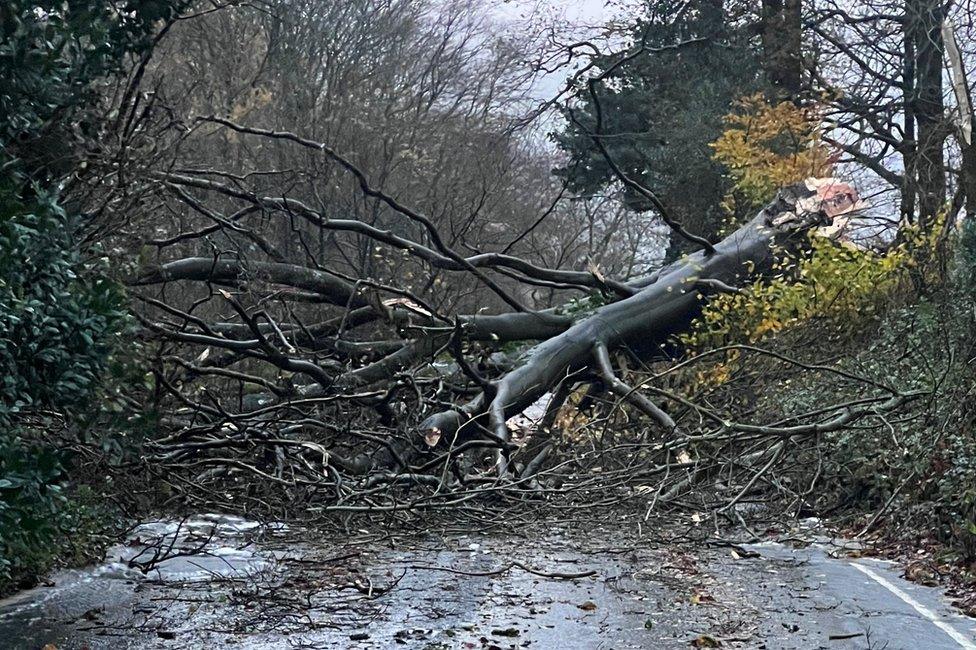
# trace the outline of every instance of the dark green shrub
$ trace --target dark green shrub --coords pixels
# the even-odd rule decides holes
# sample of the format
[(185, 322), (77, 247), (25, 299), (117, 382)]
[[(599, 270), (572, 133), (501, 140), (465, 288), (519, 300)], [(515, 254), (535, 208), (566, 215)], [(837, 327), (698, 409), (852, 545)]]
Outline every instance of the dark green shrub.
[[(883, 522), (898, 522), (888, 530), (904, 535), (920, 531), (949, 545), (969, 560), (976, 559), (976, 368), (976, 298), (970, 281), (973, 271), (965, 262), (965, 245), (959, 243), (959, 262), (952, 278), (943, 287), (908, 306), (887, 312), (863, 349), (840, 350), (835, 342), (832, 349), (808, 350), (812, 359), (835, 353), (841, 359), (836, 365), (850, 372), (906, 391), (924, 391), (928, 394), (898, 412), (864, 420), (855, 427), (829, 432), (817, 440), (804, 440), (811, 455), (805, 467), (822, 469), (814, 498), (820, 512), (872, 515), (885, 508)], [(771, 387), (765, 405), (774, 416), (810, 411), (831, 403), (842, 403), (872, 391), (860, 383), (823, 376), (814, 378), (804, 375), (802, 379)], [(799, 479), (805, 485), (810, 476)]]
[(27, 198), (20, 198), (17, 185), (8, 181), (0, 186), (0, 364), (6, 371), (0, 379), (0, 584), (36, 565), (44, 546), (52, 544), (58, 533), (58, 511), (62, 504), (63, 454), (45, 444), (43, 433), (56, 421), (88, 408), (110, 351), (110, 343), (124, 321), (123, 294), (117, 286), (94, 272), (83, 260), (75, 243), (77, 231), (53, 198), (35, 186)]
[(46, 568), (58, 550), (71, 546), (64, 537), (79, 529), (78, 503), (69, 503), (65, 495), (66, 442), (85, 421), (83, 416), (99, 410), (96, 397), (124, 320), (124, 297), (120, 287), (103, 276), (94, 250), (82, 248), (84, 220), (63, 210), (59, 195), (60, 182), (81, 161), (72, 144), (80, 138), (91, 138), (117, 121), (110, 116), (93, 117), (98, 97), (97, 82), (119, 71), (128, 58), (148, 52), (155, 30), (187, 3), (183, 0), (7, 0), (0, 4), (0, 367), (4, 368), (0, 380), (0, 592), (16, 580)]

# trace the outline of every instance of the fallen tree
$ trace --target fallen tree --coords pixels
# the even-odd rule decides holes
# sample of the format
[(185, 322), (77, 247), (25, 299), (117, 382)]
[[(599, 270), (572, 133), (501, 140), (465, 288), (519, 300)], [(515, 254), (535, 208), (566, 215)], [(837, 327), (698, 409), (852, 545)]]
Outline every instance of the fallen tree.
[[(763, 210), (729, 236), (646, 277), (629, 280), (608, 279), (596, 268), (580, 271), (547, 268), (505, 253), (462, 255), (446, 243), (433, 221), (373, 187), (358, 168), (328, 147), (291, 134), (253, 129), (215, 118), (220, 125), (241, 134), (296, 144), (322, 153), (355, 176), (363, 192), (411, 224), (396, 232), (353, 219), (333, 219), (295, 198), (269, 196), (210, 178), (213, 174), (156, 173), (155, 180), (196, 213), (217, 224), (155, 240), (159, 252), (200, 250), (194, 243), (218, 231), (236, 246), (231, 252), (177, 257), (143, 269), (132, 283), (145, 307), (139, 317), (151, 339), (164, 342), (155, 373), (158, 393), (171, 401), (164, 424), (168, 433), (153, 442), (155, 457), (184, 491), (239, 480), (243, 474), (286, 490), (330, 492), (323, 510), (392, 511), (405, 507), (393, 496), (378, 500), (379, 491), (405, 485), (428, 490), (410, 505), (430, 507), (462, 504), (475, 495), (495, 491), (499, 477), (515, 492), (540, 489), (539, 478), (566, 466), (553, 452), (559, 440), (548, 436), (560, 409), (579, 409), (605, 392), (639, 418), (641, 449), (616, 478), (642, 480), (688, 464), (676, 455), (690, 445), (705, 442), (746, 444), (736, 462), (746, 472), (743, 493), (759, 480), (755, 468), (772, 466), (792, 438), (821, 434), (901, 407), (915, 395), (867, 382), (874, 394), (787, 421), (765, 425), (740, 422), (647, 382), (632, 386), (614, 365), (619, 354), (644, 363), (665, 360), (665, 368), (682, 366), (676, 335), (686, 330), (711, 295), (732, 291), (778, 272), (778, 260), (801, 254), (815, 228), (833, 231), (859, 207), (855, 190), (836, 179), (813, 179), (781, 190)], [(306, 251), (303, 256), (281, 254), (269, 237), (248, 221), (255, 214), (301, 221), (315, 232), (354, 233), (430, 266), (467, 276), (513, 309), (508, 312), (455, 314), (432, 296), (371, 277), (357, 276)], [(538, 311), (525, 306), (511, 289), (521, 284), (593, 292), (583, 308), (549, 307)], [(544, 417), (513, 440), (511, 419), (551, 392)], [(661, 493), (669, 499), (708, 472), (698, 466)], [(588, 386), (587, 398), (570, 404), (566, 400), (578, 386)], [(231, 216), (222, 216), (207, 203), (222, 203)], [(514, 342), (524, 347), (514, 352), (501, 349)]]
[[(67, 441), (101, 467), (106, 457), (155, 498), (189, 501), (193, 510), (287, 509), (304, 519), (318, 512), (400, 512), (495, 505), (509, 521), (510, 507), (564, 498), (576, 509), (630, 500), (650, 509), (660, 504), (732, 516), (775, 493), (795, 515), (830, 502), (831, 474), (858, 493), (857, 470), (872, 466), (846, 447), (911, 449), (901, 441), (929, 409), (907, 408), (918, 387), (937, 380), (886, 377), (887, 361), (862, 365), (858, 327), (881, 320), (851, 319), (842, 342), (817, 329), (820, 314), (783, 299), (774, 320), (759, 302), (776, 290), (820, 290), (809, 274), (801, 283), (777, 261), (801, 253), (812, 230), (833, 231), (858, 207), (853, 189), (829, 178), (785, 188), (764, 209), (721, 241), (700, 236), (702, 212), (682, 210), (657, 177), (673, 170), (633, 160), (627, 107), (598, 90), (617, 63), (657, 55), (643, 41), (629, 52), (579, 69), (556, 102), (607, 170), (597, 197), (551, 173), (554, 159), (509, 111), (525, 108), (496, 101), (512, 59), (479, 76), (454, 65), (458, 83), (445, 85), (439, 72), (442, 37), (408, 84), (395, 61), (387, 88), (360, 78), (360, 59), (319, 88), (306, 62), (336, 72), (320, 55), (321, 36), (344, 32), (327, 26), (305, 35), (308, 58), (278, 48), (233, 20), (186, 33), (192, 20), (173, 24), (175, 58), (142, 61), (121, 90), (113, 129), (94, 134), (84, 167), (70, 179), (72, 200), (99, 233), (99, 251), (109, 251), (130, 283), (143, 343), (120, 355), (132, 380), (107, 403), (105, 441)], [(858, 259), (834, 274), (849, 315), (860, 309), (866, 280)], [(823, 152), (824, 163), (774, 178), (829, 175), (834, 154), (804, 135), (781, 153)], [(733, 174), (765, 159), (763, 146), (741, 148), (738, 161), (722, 161)], [(663, 249), (697, 251), (648, 275)], [(680, 166), (693, 154), (672, 141), (666, 164)], [(729, 304), (742, 306), (746, 318), (716, 322)], [(840, 251), (820, 239), (804, 271), (815, 269), (820, 250)], [(384, 38), (360, 38), (369, 61)], [(655, 140), (667, 130), (655, 121), (639, 129)], [(817, 109), (801, 101), (812, 128), (819, 138)], [(748, 287), (747, 296), (723, 296), (695, 323), (713, 297)], [(691, 96), (675, 110), (690, 115), (701, 108)], [(225, 56), (243, 42), (252, 61)], [(479, 65), (489, 53), (478, 44), (468, 60)], [(906, 352), (891, 345), (886, 356), (903, 363)], [(748, 317), (755, 315), (774, 329), (752, 328)], [(715, 340), (762, 341), (761, 345), (725, 345)], [(347, 93), (333, 84), (345, 75), (353, 82)], [(203, 75), (228, 61), (226, 74)], [(120, 452), (108, 456), (117, 430)], [(332, 6), (312, 2), (311, 13)]]
[(660, 352), (699, 315), (704, 300), (710, 292), (737, 291), (738, 286), (769, 274), (778, 258), (798, 253), (811, 229), (830, 225), (834, 217), (850, 210), (857, 202), (856, 193), (848, 186), (831, 179), (820, 179), (783, 189), (757, 216), (718, 244), (682, 259), (649, 278), (633, 283), (634, 295), (599, 308), (570, 328), (527, 351), (514, 369), (486, 387), (480, 395), (460, 410), (441, 412), (426, 419), (423, 429), (454, 437), (462, 427), (487, 419), (487, 428), (500, 440), (508, 440), (507, 420), (574, 375), (588, 368), (617, 396), (628, 401), (669, 434), (677, 425), (666, 412), (615, 375), (610, 359), (610, 351), (624, 347), (644, 359)]

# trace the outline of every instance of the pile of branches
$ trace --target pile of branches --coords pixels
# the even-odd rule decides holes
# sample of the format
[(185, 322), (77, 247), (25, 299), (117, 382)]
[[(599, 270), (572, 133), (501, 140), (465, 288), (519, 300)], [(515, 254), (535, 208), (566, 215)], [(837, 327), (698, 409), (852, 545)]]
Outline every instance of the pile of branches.
[[(330, 146), (292, 133), (252, 128), (221, 117), (206, 117), (198, 122), (258, 145), (297, 147), (354, 178), (363, 196), (397, 218), (392, 228), (354, 217), (344, 218), (283, 193), (270, 195), (250, 176), (212, 169), (154, 170), (149, 177), (197, 218), (194, 226), (154, 241), (161, 262), (143, 267), (130, 281), (144, 335), (158, 345), (153, 372), (163, 431), (145, 449), (152, 469), (181, 495), (212, 500), (233, 493), (262, 504), (272, 499), (323, 512), (389, 512), (481, 506), (485, 503), (559, 498), (579, 506), (642, 498), (652, 507), (664, 503), (731, 508), (767, 486), (767, 477), (808, 440), (847, 426), (883, 427), (884, 416), (903, 410), (918, 394), (756, 348), (746, 350), (798, 371), (833, 373), (851, 384), (851, 400), (771, 422), (753, 422), (729, 409), (689, 397), (672, 378), (711, 359), (709, 354), (687, 359), (674, 337), (688, 328), (710, 296), (733, 291), (775, 273), (780, 256), (801, 254), (812, 231), (849, 217), (859, 204), (855, 190), (836, 179), (817, 179), (782, 189), (753, 219), (719, 242), (709, 242), (668, 221), (674, 232), (700, 249), (646, 277), (616, 279), (593, 267), (583, 270), (549, 268), (506, 252), (462, 251), (433, 219), (374, 186), (365, 172)], [(402, 256), (403, 266), (464, 279), (479, 303), (503, 308), (463, 311), (464, 301), (437, 300), (434, 281), (422, 293), (368, 274), (356, 274), (336, 256), (317, 254), (306, 242), (355, 238), (373, 248)], [(586, 294), (584, 300), (541, 308), (524, 298), (538, 287)], [(298, 251), (283, 252), (274, 237), (283, 224), (299, 237)], [(721, 495), (692, 496), (699, 487), (721, 480)], [(797, 504), (809, 496), (796, 485), (789, 491)]]

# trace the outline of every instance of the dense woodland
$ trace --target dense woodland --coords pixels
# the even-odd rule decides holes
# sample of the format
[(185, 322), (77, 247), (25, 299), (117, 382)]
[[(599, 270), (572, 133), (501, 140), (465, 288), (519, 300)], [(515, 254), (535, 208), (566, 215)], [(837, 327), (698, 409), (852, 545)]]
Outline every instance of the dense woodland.
[(976, 349), (976, 150), (971, 93), (976, 81), (976, 12), (967, 0), (643, 0), (611, 4), (603, 24), (567, 25), (556, 2), (489, 4), (476, 0), (10, 0), (0, 5), (0, 427), (0, 587), (23, 585), (57, 562), (84, 561), (111, 525), (143, 512), (223, 511), (321, 524), (366, 520), (404, 523), (443, 512), (462, 519), (545, 517), (546, 510), (630, 508), (750, 528), (751, 518), (829, 517), (861, 535), (926, 533), (967, 562), (976, 561)]

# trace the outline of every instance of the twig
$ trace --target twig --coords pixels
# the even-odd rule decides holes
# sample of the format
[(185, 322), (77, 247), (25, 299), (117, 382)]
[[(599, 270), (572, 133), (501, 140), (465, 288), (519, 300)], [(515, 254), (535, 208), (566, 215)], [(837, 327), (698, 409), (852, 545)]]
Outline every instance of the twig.
[(576, 579), (594, 576), (598, 573), (594, 570), (576, 573), (554, 572), (547, 572), (534, 569), (518, 561), (514, 561), (498, 569), (484, 572), (466, 571), (432, 565), (410, 565), (409, 569), (418, 569), (448, 572), (453, 574), (477, 577), (482, 577), (497, 576), (517, 567), (529, 573), (542, 577), (558, 579)]

